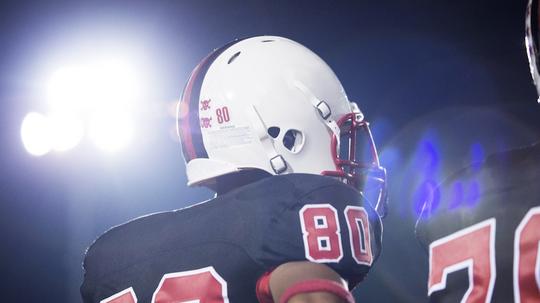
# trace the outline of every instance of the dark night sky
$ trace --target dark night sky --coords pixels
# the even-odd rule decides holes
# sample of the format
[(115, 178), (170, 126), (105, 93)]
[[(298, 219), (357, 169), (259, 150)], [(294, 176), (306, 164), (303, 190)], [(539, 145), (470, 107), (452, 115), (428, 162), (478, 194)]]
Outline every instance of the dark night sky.
[[(211, 50), (235, 38), (266, 34), (285, 36), (303, 43), (324, 58), (340, 78), (351, 100), (357, 101), (372, 124), (383, 163), (390, 170), (391, 214), (385, 221), (384, 251), (373, 271), (355, 294), (360, 302), (423, 302), (425, 294), (427, 259), (414, 238), (414, 223), (418, 205), (418, 188), (426, 181), (435, 181), (482, 155), (501, 149), (530, 143), (539, 138), (540, 110), (529, 73), (524, 47), (524, 1), (294, 1), (202, 1), (100, 1), (84, 2), (16, 1), (0, 3), (0, 136), (3, 149), (0, 158), (0, 227), (2, 238), (0, 249), (1, 292), (4, 301), (78, 302), (78, 287), (82, 279), (81, 263), (85, 248), (106, 229), (134, 217), (153, 212), (179, 208), (211, 197), (207, 190), (187, 188), (179, 144), (170, 136), (175, 120), (168, 113), (194, 66)], [(110, 48), (121, 49), (127, 44), (145, 68), (148, 87), (145, 93), (144, 115), (140, 115), (134, 144), (114, 156), (102, 153), (85, 140), (75, 150), (38, 157), (29, 156), (20, 141), (21, 120), (29, 111), (44, 111), (43, 76), (53, 66), (82, 52), (104, 52)], [(431, 161), (430, 171), (426, 171), (426, 162)]]

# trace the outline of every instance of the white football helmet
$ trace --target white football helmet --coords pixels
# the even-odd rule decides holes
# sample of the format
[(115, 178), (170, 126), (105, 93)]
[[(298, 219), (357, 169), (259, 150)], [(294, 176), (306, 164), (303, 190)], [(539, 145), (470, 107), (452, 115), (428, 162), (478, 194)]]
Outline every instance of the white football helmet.
[(381, 216), (386, 213), (386, 172), (380, 165), (377, 153), (368, 124), (356, 103), (349, 101), (340, 82), (329, 66), (313, 52), (300, 44), (285, 38), (273, 36), (261, 36), (231, 42), (208, 55), (193, 71), (178, 106), (177, 128), (181, 141), (187, 169), (188, 185), (206, 185), (217, 178), (248, 170), (261, 170), (273, 175), (292, 173), (320, 174), (336, 177), (364, 192), (367, 187), (377, 188), (377, 201), (371, 201)]
[[(540, 19), (538, 0), (529, 0), (528, 3), (526, 13), (526, 30), (525, 43), (527, 51), (532, 78), (537, 90), (537, 94), (540, 96), (540, 81), (539, 66), (540, 62), (539, 53), (539, 35)], [(538, 100), (540, 104), (540, 97)]]

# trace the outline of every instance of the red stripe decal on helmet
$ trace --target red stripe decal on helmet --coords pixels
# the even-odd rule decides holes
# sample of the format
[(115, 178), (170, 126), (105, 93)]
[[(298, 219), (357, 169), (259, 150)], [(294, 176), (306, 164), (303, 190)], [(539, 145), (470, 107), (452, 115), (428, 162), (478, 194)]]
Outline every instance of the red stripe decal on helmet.
[[(193, 71), (190, 77), (182, 95), (182, 99), (178, 105), (178, 114), (177, 118), (178, 128), (178, 132), (181, 138), (182, 145), (184, 152), (184, 156), (187, 163), (198, 156), (192, 141), (192, 137), (189, 117), (190, 113), (190, 109), (197, 104), (191, 104), (193, 86), (197, 79), (202, 66), (208, 61), (210, 55), (208, 55), (203, 61), (199, 63)], [(196, 111), (199, 108), (195, 107)]]
[(181, 100), (178, 105), (177, 112), (177, 131), (180, 137), (185, 161), (188, 162), (196, 158), (207, 158), (208, 155), (204, 146), (203, 140), (200, 127), (199, 114), (199, 104), (200, 92), (203, 80), (210, 66), (218, 56), (231, 46), (244, 39), (233, 41), (214, 51), (204, 58), (196, 67), (193, 71), (184, 89)]

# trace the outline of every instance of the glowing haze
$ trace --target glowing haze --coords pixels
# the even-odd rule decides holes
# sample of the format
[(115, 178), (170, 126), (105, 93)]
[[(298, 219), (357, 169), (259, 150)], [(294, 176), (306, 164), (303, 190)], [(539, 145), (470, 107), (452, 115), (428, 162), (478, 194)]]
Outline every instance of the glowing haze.
[(87, 59), (60, 67), (52, 72), (46, 86), (46, 100), (48, 110), (47, 114), (31, 113), (26, 116), (21, 126), (21, 138), (26, 149), (31, 155), (42, 156), (53, 150), (58, 151), (66, 151), (73, 148), (80, 143), (86, 132), (99, 149), (112, 152), (120, 150), (129, 144), (135, 131), (133, 117), (134, 102), (139, 98), (143, 81), (137, 78), (138, 70), (125, 60), (113, 57), (105, 58), (101, 57), (89, 60)]

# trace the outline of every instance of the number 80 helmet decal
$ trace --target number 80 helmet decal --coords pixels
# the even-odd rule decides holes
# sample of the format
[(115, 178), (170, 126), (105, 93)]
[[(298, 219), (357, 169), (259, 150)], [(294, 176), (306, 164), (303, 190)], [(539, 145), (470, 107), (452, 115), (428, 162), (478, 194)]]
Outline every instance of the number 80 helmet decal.
[(329, 66), (313, 52), (300, 44), (285, 38), (273, 36), (260, 36), (232, 42), (214, 51), (201, 61), (193, 71), (183, 93), (177, 112), (177, 128), (182, 145), (189, 185), (204, 185), (216, 178), (246, 170), (261, 170), (273, 175), (292, 173), (322, 174), (339, 178), (362, 192), (377, 192), (371, 202), (381, 217), (386, 214), (386, 171), (380, 166), (377, 152), (368, 124), (356, 103), (349, 101), (340, 82)]

